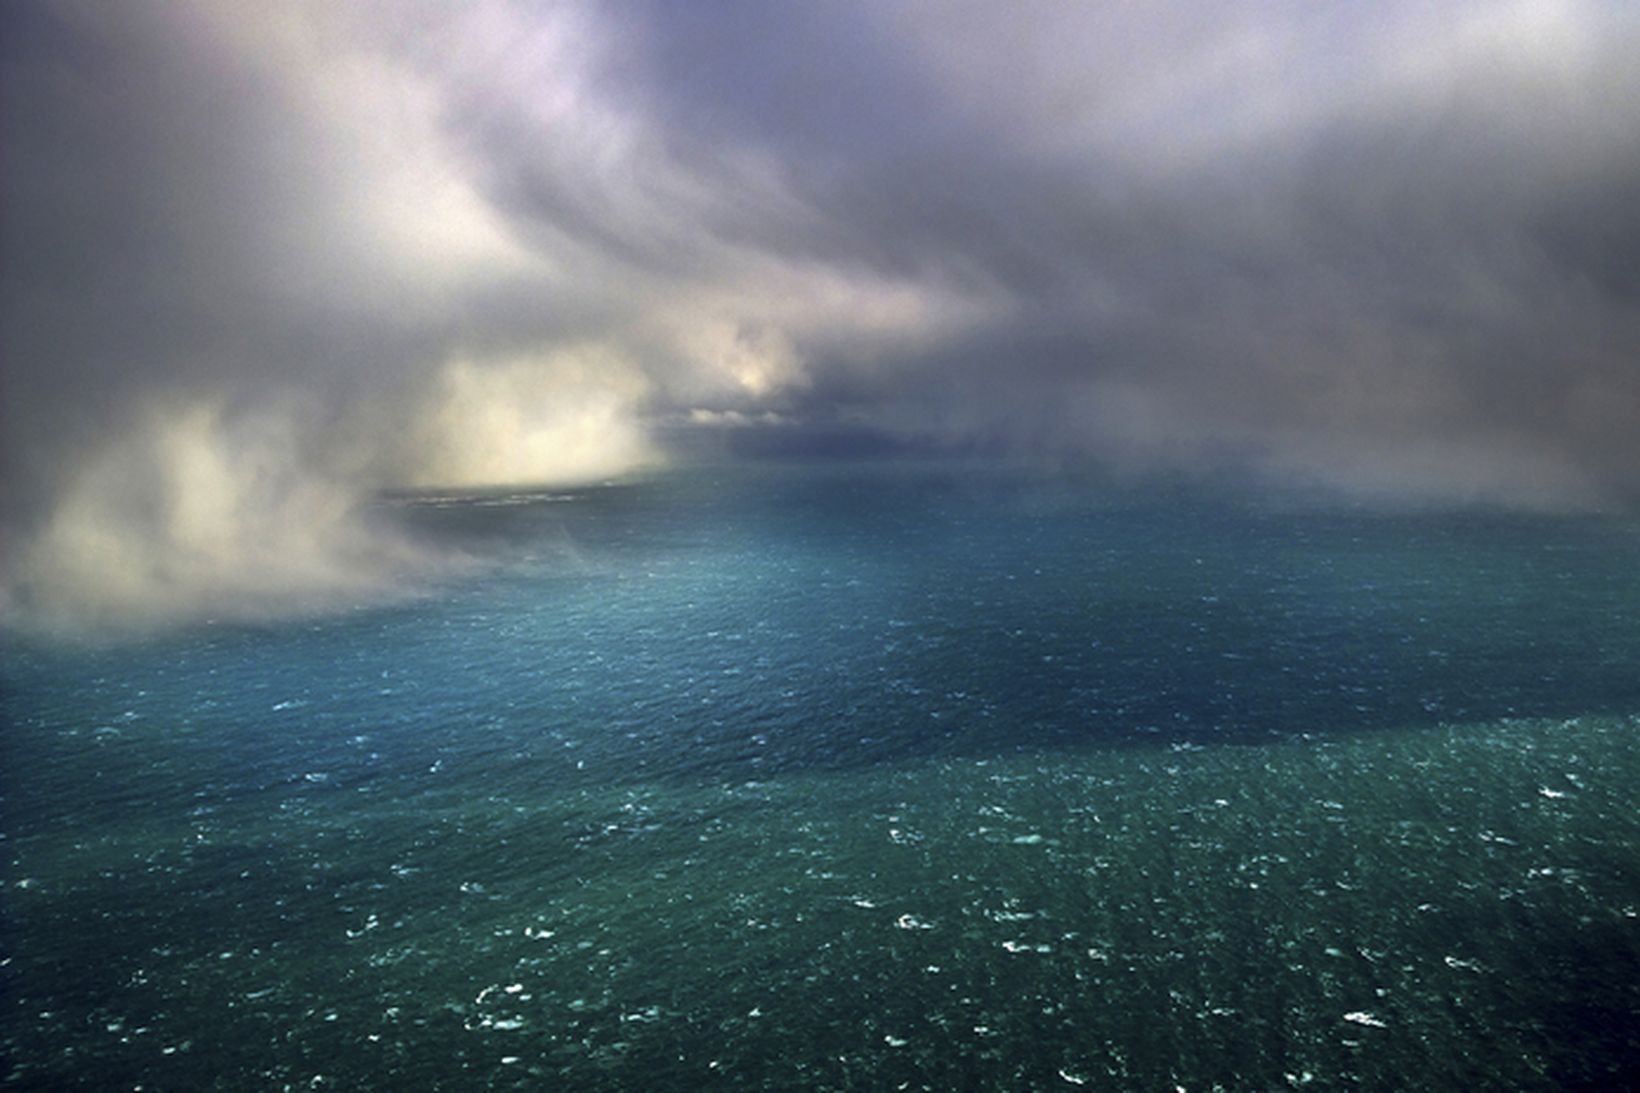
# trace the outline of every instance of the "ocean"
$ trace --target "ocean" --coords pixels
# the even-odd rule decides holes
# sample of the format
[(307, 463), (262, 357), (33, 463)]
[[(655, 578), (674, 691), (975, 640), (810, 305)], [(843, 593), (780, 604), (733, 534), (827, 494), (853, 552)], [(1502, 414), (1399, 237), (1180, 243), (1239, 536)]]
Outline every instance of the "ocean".
[(5, 879), (0, 1076), (14, 1089), (1121, 1090), (1626, 1088), (1640, 1081), (1640, 524), (1630, 517), (1368, 507), (963, 463), (687, 468), (583, 489), (384, 499), (383, 515), (469, 563), (398, 598), (293, 618), (208, 622), (91, 644), (10, 636), (0, 661)]

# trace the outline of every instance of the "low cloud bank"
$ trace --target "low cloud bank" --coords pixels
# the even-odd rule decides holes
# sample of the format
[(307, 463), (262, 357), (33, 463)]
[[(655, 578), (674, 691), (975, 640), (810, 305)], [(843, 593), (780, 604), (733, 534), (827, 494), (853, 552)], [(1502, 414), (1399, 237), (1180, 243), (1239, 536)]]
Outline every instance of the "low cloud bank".
[(0, 596), (9, 625), (73, 636), (107, 636), (196, 619), (251, 619), (305, 612), (405, 595), (447, 570), (452, 559), (419, 542), (376, 501), (380, 491), (578, 484), (609, 478), (658, 461), (633, 413), (644, 386), (640, 377), (594, 351), (567, 350), (554, 355), (494, 362), (454, 361), (432, 374), (421, 390), (388, 415), (350, 408), (341, 419), (296, 396), (231, 409), (215, 396), (156, 400), (62, 470), (57, 488), (6, 564)]
[(366, 513), (381, 489), (595, 481), (664, 459), (658, 437), (691, 434), (706, 449), (822, 454), (982, 449), (1325, 489), (1387, 501), (1613, 508), (1640, 498), (1640, 68), (1640, 12), (1616, 0), (1470, 0), (1327, 8), (1308, 3), (1103, 5), (868, 2), (773, 8), (761, 3), (330, 3), (117, 5), (23, 0), (0, 7), (0, 240), (0, 608), (9, 620), (61, 627), (249, 613), (379, 594), (430, 564), (422, 550)]
[(356, 489), (292, 459), (299, 448), (290, 419), (266, 415), (229, 422), (218, 405), (195, 403), (152, 409), (123, 434), (82, 458), (67, 476), (46, 515), (6, 569), (5, 600), (11, 622), (33, 629), (80, 635), (108, 635), (147, 625), (203, 618), (253, 618), (384, 594), (426, 563), (412, 544), (365, 516)]

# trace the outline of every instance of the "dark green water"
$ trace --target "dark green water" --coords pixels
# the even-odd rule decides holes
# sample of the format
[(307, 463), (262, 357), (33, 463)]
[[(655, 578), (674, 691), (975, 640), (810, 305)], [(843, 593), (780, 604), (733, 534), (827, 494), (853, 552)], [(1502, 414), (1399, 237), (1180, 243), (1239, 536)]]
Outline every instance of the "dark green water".
[(684, 473), (575, 495), (404, 507), (420, 535), (490, 562), (408, 601), (315, 619), (205, 627), (92, 649), (10, 640), (4, 658), (4, 1069), (15, 1088), (1075, 1089), (1624, 1088), (1640, 1071), (1640, 532), (1618, 519), (1282, 509), (1178, 493), (1135, 495), (1027, 475), (899, 468)]

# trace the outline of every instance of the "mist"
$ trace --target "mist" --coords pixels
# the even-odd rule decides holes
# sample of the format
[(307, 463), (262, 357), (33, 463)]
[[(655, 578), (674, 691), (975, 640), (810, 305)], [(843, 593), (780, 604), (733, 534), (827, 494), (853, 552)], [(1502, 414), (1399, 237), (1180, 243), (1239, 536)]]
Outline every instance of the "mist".
[(4, 159), (0, 278), (0, 603), (10, 624), (60, 629), (274, 612), (393, 593), (441, 563), (370, 507), (382, 490), (599, 482), (681, 458), (689, 433), (756, 438), (731, 450), (994, 451), (1296, 488), (1382, 502), (1613, 510), (1640, 499), (1640, 74), (1640, 15), (1615, 2), (1384, 4), (1369, 11), (1294, 3), (1080, 8), (1060, 5), (428, 4), (409, 1), (364, 5), (12, 3), (0, 14)]

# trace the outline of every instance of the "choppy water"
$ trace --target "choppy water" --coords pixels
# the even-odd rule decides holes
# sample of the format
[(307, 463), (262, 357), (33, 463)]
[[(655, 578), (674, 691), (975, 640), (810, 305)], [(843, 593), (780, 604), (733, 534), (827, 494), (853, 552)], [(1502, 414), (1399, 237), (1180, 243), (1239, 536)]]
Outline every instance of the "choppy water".
[(578, 493), (406, 507), (422, 534), (501, 562), (417, 600), (292, 622), (210, 627), (92, 650), (11, 641), (4, 652), (4, 1066), (16, 1088), (1153, 1089), (1623, 1087), (1640, 1072), (1640, 533), (1621, 519), (1280, 509), (1184, 495), (1138, 496), (1030, 476), (899, 468), (685, 473)]

